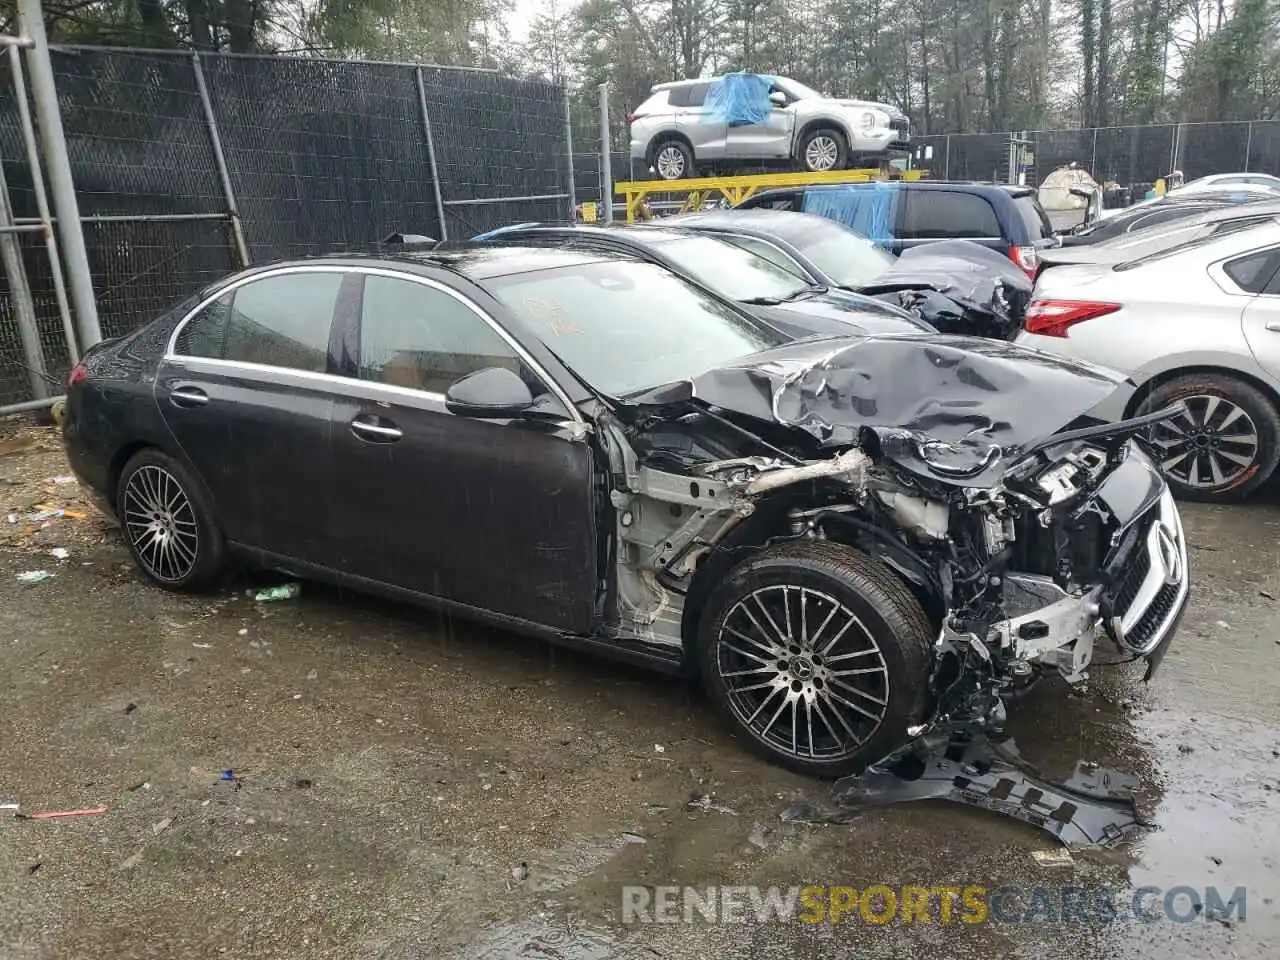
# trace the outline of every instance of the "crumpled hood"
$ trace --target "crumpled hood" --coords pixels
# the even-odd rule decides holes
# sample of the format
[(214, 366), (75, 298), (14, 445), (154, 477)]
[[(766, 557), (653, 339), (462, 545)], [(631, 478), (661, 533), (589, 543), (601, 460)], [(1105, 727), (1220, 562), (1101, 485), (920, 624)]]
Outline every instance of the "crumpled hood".
[(1054, 434), (1118, 390), (1133, 387), (1122, 375), (998, 341), (972, 337), (940, 335), (908, 335), (832, 339), (798, 343), (755, 354), (687, 381), (656, 389), (636, 402), (660, 404), (693, 398), (725, 411), (805, 431), (829, 449), (860, 444), (908, 469), (941, 481), (968, 487), (994, 487), (1022, 450)]
[[(965, 240), (949, 240), (907, 248), (888, 270), (860, 289), (863, 293), (882, 297), (914, 311), (943, 332), (962, 332), (1011, 340), (1021, 328), (1032, 293), (1032, 284), (1027, 275), (1005, 256), (980, 244)], [(926, 294), (933, 291), (954, 302), (962, 311), (948, 311), (946, 302)]]

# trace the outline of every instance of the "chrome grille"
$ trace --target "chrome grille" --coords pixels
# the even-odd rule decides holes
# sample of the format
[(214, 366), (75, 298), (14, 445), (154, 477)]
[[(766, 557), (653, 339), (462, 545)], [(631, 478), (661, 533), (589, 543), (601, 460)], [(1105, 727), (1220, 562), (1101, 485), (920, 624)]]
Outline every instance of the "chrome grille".
[(1179, 611), (1186, 602), (1189, 588), (1186, 547), (1181, 523), (1171, 495), (1166, 490), (1150, 514), (1141, 521), (1143, 532), (1122, 576), (1112, 605), (1115, 617), (1119, 620), (1119, 639), (1132, 650), (1145, 654), (1155, 647), (1172, 627)]

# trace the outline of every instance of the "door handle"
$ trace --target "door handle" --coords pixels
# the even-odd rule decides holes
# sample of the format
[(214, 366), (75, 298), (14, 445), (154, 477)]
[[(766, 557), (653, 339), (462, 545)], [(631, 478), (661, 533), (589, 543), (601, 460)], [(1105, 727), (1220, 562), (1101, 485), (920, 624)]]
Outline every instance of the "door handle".
[(1272, 321), (1265, 324), (1265, 329), (1271, 332), (1280, 332), (1280, 321)]
[(350, 428), (353, 434), (359, 438), (370, 442), (385, 443), (395, 442), (403, 436), (402, 430), (389, 422), (378, 423), (358, 417), (350, 422)]
[(171, 403), (176, 406), (186, 408), (199, 407), (205, 405), (209, 402), (209, 396), (202, 390), (195, 387), (178, 387), (171, 391), (169, 397)]

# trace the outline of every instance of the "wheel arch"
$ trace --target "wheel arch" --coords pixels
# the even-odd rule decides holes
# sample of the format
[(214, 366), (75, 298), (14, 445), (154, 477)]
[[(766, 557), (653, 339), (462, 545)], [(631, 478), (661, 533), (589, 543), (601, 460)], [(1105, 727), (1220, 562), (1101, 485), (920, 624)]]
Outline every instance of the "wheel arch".
[(1127, 402), (1124, 413), (1124, 417), (1132, 417), (1144, 401), (1159, 387), (1179, 377), (1190, 375), (1215, 375), (1238, 380), (1256, 389), (1269, 400), (1278, 413), (1280, 413), (1280, 391), (1272, 384), (1257, 375), (1236, 368), (1208, 363), (1200, 363), (1172, 367), (1160, 371), (1141, 383)]
[[(695, 677), (699, 669), (697, 645), (698, 627), (713, 589), (732, 568), (774, 543), (790, 539), (800, 539), (791, 529), (787, 511), (803, 503), (783, 493), (757, 504), (755, 512), (735, 528), (697, 568), (686, 594), (682, 614), (681, 633), (684, 659), (687, 671)], [(861, 551), (883, 566), (906, 586), (919, 603), (931, 625), (939, 630), (947, 607), (945, 598), (921, 584), (914, 582), (891, 564), (885, 563), (868, 542), (867, 537), (846, 524), (823, 522), (820, 526), (828, 542), (838, 543)]]
[(697, 155), (690, 138), (685, 134), (675, 129), (667, 129), (654, 134), (647, 145), (645, 154), (647, 167), (653, 166), (658, 148), (663, 144), (670, 141), (675, 141), (681, 143), (689, 150), (690, 154), (696, 161)]
[(843, 122), (831, 116), (820, 116), (806, 121), (797, 129), (793, 139), (792, 150), (793, 156), (798, 158), (801, 145), (805, 137), (819, 129), (831, 129), (844, 137), (846, 152), (853, 152), (853, 138), (849, 127)]

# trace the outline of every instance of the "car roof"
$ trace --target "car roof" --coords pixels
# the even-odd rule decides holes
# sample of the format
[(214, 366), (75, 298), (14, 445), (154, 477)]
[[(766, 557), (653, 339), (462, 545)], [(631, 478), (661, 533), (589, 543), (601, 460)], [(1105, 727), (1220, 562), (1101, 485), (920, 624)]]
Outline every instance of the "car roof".
[(472, 280), (477, 281), (541, 270), (584, 265), (622, 258), (629, 259), (625, 255), (568, 248), (526, 247), (512, 245), (508, 246), (480, 246), (435, 250), (418, 253), (403, 253), (390, 258), (403, 262), (436, 267), (457, 273)]
[[(919, 191), (954, 191), (958, 188), (965, 192), (977, 193), (985, 195), (1006, 195), (1011, 197), (1034, 196), (1036, 191), (1030, 186), (969, 181), (931, 180), (863, 180), (844, 183), (809, 184), (798, 188), (803, 191), (837, 191), (851, 189), (865, 189), (884, 188)], [(764, 197), (794, 193), (797, 188), (774, 188), (757, 193), (754, 197)]]
[(677, 225), (687, 225), (692, 228), (703, 227), (730, 229), (775, 236), (788, 241), (795, 237), (812, 232), (814, 229), (829, 230), (832, 223), (839, 223), (816, 214), (794, 211), (748, 208), (717, 211), (709, 211), (678, 215), (668, 218)]

